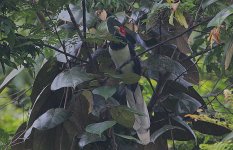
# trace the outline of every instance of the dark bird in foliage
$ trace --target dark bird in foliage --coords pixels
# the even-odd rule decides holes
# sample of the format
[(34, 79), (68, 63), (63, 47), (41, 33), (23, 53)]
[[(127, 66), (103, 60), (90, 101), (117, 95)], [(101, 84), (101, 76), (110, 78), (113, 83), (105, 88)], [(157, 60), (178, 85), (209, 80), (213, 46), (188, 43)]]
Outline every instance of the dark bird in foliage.
[[(115, 64), (116, 68), (118, 68), (127, 61), (132, 58), (136, 56), (135, 49), (135, 40), (128, 34), (127, 33), (123, 25), (114, 18), (115, 17), (110, 16), (107, 20), (107, 25), (109, 33), (115, 36), (115, 37), (120, 40), (118, 42), (112, 41), (110, 42), (109, 51), (111, 58)], [(133, 128), (136, 130), (138, 136), (142, 143), (143, 144), (148, 144), (150, 141), (150, 133), (149, 129), (150, 125), (150, 118), (148, 112), (147, 106), (143, 99), (142, 93), (140, 87), (138, 83), (133, 84), (127, 85), (125, 89), (126, 92), (127, 106), (143, 114), (142, 116), (136, 115), (135, 113), (135, 120)], [(121, 73), (135, 73), (140, 75), (141, 73), (141, 68), (139, 59), (134, 59), (134, 60), (119, 69)]]

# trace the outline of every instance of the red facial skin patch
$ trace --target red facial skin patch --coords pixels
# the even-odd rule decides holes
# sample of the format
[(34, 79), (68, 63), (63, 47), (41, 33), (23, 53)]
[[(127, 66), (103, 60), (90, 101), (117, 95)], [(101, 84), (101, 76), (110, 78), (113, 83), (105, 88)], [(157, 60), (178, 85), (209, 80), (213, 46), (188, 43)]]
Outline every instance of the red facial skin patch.
[(126, 36), (126, 31), (124, 27), (122, 26), (120, 26), (119, 31), (119, 32), (122, 36)]

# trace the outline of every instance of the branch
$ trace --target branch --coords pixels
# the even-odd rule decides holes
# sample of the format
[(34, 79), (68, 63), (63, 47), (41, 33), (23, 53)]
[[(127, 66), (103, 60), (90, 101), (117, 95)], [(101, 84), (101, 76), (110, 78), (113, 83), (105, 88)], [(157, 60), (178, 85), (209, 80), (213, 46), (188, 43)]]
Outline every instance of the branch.
[(137, 58), (142, 55), (153, 50), (158, 47), (164, 44), (177, 38), (187, 33), (187, 32), (191, 32), (190, 31), (204, 23), (209, 21), (210, 20), (212, 19), (210, 18), (209, 18), (205, 20), (195, 25), (194, 25), (185, 31), (175, 36), (161, 42), (151, 47), (140, 53), (134, 57), (133, 57), (124, 63), (119, 67), (116, 69), (119, 70), (129, 63)]
[(83, 16), (83, 34), (85, 41), (86, 39), (86, 29), (87, 25), (86, 20), (86, 0), (82, 0)]
[[(89, 63), (88, 62), (88, 61), (80, 59), (81, 58), (78, 58), (75, 56), (68, 53), (65, 53), (65, 52), (58, 49), (52, 46), (47, 44), (43, 44), (42, 46), (44, 46), (53, 50), (61, 53), (75, 59), (81, 62)], [(39, 46), (39, 45), (38, 44), (38, 46)]]
[(76, 21), (71, 10), (69, 6), (67, 5), (66, 7), (68, 12), (70, 16), (70, 18), (76, 30), (77, 30), (78, 34), (82, 41), (84, 41), (84, 37), (83, 36), (80, 29), (79, 30), (79, 26)]
[(224, 45), (224, 43), (222, 43), (212, 48), (208, 49), (206, 49), (197, 53), (193, 55), (191, 55), (181, 60), (182, 61), (183, 61), (194, 58), (198, 56), (202, 55), (211, 51), (214, 50), (214, 49)]

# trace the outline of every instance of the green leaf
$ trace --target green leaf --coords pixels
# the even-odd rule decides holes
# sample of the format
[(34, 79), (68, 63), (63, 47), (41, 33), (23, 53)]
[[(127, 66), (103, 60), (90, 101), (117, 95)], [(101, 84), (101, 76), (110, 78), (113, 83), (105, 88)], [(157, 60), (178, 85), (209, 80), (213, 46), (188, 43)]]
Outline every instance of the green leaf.
[(233, 41), (231, 38), (226, 44), (225, 48), (224, 46), (225, 51), (224, 49), (225, 53), (225, 69), (226, 71), (229, 67), (232, 59), (233, 53)]
[(229, 15), (233, 14), (233, 5), (232, 5), (228, 7), (219, 12), (208, 24), (207, 27), (218, 26), (220, 26)]
[(116, 121), (103, 121), (105, 122), (91, 124), (87, 126), (85, 130), (87, 130), (85, 131), (93, 134), (96, 134), (100, 136), (101, 136), (102, 133), (106, 130), (112, 127), (116, 124)]
[(72, 87), (74, 88), (78, 85), (86, 81), (93, 79), (90, 75), (80, 68), (81, 67), (76, 66), (57, 75), (55, 79), (53, 81), (51, 86), (51, 90), (57, 90), (64, 87)]
[(132, 128), (134, 124), (135, 120), (135, 117), (133, 112), (131, 112), (133, 111), (127, 108), (129, 107), (123, 106), (115, 106), (117, 107), (112, 107), (110, 110), (112, 118), (118, 123), (128, 128)]
[(26, 140), (29, 136), (30, 135), (33, 128), (35, 128), (39, 130), (47, 130), (53, 128), (62, 123), (66, 120), (71, 116), (71, 113), (68, 111), (62, 108), (57, 108), (55, 109), (51, 109), (46, 112), (37, 119), (36, 119), (32, 125), (26, 132), (24, 135), (24, 140)]
[(114, 134), (122, 138), (132, 141), (136, 142), (140, 144), (141, 144), (140, 140), (134, 137), (126, 135), (116, 134), (116, 133)]
[(100, 87), (99, 87), (93, 90), (92, 93), (98, 95), (99, 95), (105, 98), (105, 100), (106, 100), (112, 96), (116, 91), (116, 87), (104, 86)]
[(233, 132), (232, 132), (228, 134), (227, 134), (222, 141), (225, 142), (223, 141), (233, 140)]
[(19, 65), (18, 69), (14, 69), (7, 75), (2, 83), (1, 82), (0, 89), (0, 94), (8, 84), (21, 72), (24, 68), (23, 66), (20, 67)]
[(179, 129), (184, 130), (182, 128), (170, 125), (166, 125), (164, 126), (158, 130), (154, 132), (151, 136), (151, 142), (155, 143), (156, 139), (160, 136), (166, 132), (170, 130), (177, 129)]
[(104, 135), (100, 136), (95, 134), (87, 133), (88, 132), (84, 133), (81, 137), (80, 141), (79, 142), (79, 146), (82, 147), (83, 147), (91, 143), (102, 141), (106, 141), (106, 137)]
[(202, 4), (202, 9), (204, 9), (214, 3), (218, 1), (219, 0), (204, 0), (204, 2)]
[(121, 80), (122, 81), (126, 84), (132, 84), (137, 83), (140, 79), (142, 77), (135, 73), (124, 73), (122, 74), (108, 74), (110, 77)]
[(175, 16), (176, 20), (180, 23), (180, 25), (184, 26), (187, 30), (188, 27), (188, 24), (184, 15), (183, 12), (182, 12), (178, 10), (175, 11)]

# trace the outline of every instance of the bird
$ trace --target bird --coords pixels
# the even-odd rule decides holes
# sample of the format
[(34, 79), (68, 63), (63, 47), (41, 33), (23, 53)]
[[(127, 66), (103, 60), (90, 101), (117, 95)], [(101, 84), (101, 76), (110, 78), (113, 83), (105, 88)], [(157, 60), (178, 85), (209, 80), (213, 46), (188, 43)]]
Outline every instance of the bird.
[[(107, 24), (108, 32), (119, 40), (120, 41), (110, 41), (109, 46), (109, 53), (113, 62), (114, 62), (116, 68), (122, 67), (121, 68), (120, 69), (120, 73), (134, 73), (140, 75), (141, 75), (141, 67), (139, 59), (136, 57), (135, 46), (136, 42), (135, 42), (134, 38), (132, 38), (130, 34), (128, 34), (124, 26), (113, 16), (111, 16), (107, 18)], [(142, 144), (147, 145), (150, 141), (150, 119), (148, 111), (147, 106), (143, 98), (141, 89), (139, 84), (137, 83), (133, 83), (135, 84), (130, 84), (126, 85), (125, 89), (126, 95), (126, 99), (128, 107), (137, 111), (138, 111), (144, 115), (139, 115), (135, 114), (135, 121), (133, 127), (137, 134)], [(135, 58), (132, 61), (125, 65), (121, 67), (125, 62), (131, 59), (131, 58)]]

